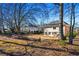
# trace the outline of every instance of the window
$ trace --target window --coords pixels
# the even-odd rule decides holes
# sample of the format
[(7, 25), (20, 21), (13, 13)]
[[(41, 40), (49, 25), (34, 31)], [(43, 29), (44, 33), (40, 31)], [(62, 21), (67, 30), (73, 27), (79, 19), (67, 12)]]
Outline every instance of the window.
[(57, 32), (54, 32), (54, 34), (57, 34)]
[(57, 34), (57, 32), (52, 32), (52, 34)]
[(56, 29), (56, 27), (53, 27), (53, 29)]
[(51, 33), (52, 32), (49, 32), (49, 36)]

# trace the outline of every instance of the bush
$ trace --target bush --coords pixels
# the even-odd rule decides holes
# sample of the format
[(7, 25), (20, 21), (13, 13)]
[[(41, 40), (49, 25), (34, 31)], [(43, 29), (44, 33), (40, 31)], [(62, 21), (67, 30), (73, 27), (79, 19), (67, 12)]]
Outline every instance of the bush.
[(75, 36), (79, 33), (75, 32), (74, 32), (73, 37), (77, 37)]
[(65, 45), (66, 47), (66, 42), (65, 44), (66, 41), (65, 40), (61, 40), (60, 39), (59, 44), (64, 47)]
[(18, 33), (22, 35), (27, 33), (23, 32), (20, 32), (21, 33)]
[(34, 34), (42, 34), (44, 32), (39, 31), (35, 31)]
[[(73, 37), (77, 37), (75, 36), (79, 33), (75, 32), (73, 33)], [(67, 32), (66, 37), (69, 37), (70, 33), (68, 33)]]

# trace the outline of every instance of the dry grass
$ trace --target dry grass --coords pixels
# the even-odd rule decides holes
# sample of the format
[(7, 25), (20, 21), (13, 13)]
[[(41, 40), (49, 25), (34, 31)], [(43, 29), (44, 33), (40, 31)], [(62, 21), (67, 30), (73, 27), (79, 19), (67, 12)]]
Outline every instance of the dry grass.
[(39, 38), (44, 39), (56, 40), (58, 40), (58, 38), (54, 36), (50, 36), (41, 34), (34, 34), (36, 35), (32, 34), (31, 35), (27, 35), (28, 38), (32, 38), (39, 39)]
[[(51, 41), (52, 37), (43, 36), (45, 37), (41, 39), (49, 39), (44, 41), (39, 42), (41, 41), (27, 40), (27, 38), (26, 39), (26, 40), (21, 39), (23, 38), (19, 39), (15, 39), (4, 36), (0, 36), (0, 55), (24, 55), (22, 56), (26, 55), (41, 56), (52, 56), (50, 55), (55, 56), (59, 56), (74, 55), (79, 55), (79, 42), (78, 44), (79, 41), (74, 40), (74, 44), (73, 45), (67, 44), (65, 44), (65, 42), (58, 40), (52, 40)], [(38, 39), (40, 38), (38, 37), (44, 37), (41, 35), (29, 35), (27, 36), (23, 36), (26, 37)], [(30, 43), (31, 43), (31, 45), (26, 45)]]

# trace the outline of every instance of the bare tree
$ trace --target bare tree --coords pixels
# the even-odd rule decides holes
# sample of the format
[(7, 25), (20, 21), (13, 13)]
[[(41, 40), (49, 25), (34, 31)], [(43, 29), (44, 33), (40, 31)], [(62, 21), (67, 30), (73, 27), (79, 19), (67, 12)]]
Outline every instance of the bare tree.
[(70, 32), (69, 43), (72, 44), (73, 44), (74, 35), (74, 31), (75, 21), (75, 4), (72, 3), (71, 6), (71, 10), (70, 8), (71, 13), (70, 24)]
[(64, 39), (63, 28), (63, 3), (61, 3), (59, 4), (60, 12), (60, 29), (61, 39), (63, 40)]
[[(45, 10), (46, 4), (31, 4), (33, 5), (29, 4), (25, 4), (19, 3), (20, 4), (14, 3), (16, 4), (4, 4), (7, 6), (3, 6), (6, 8), (4, 8), (5, 12), (4, 13), (5, 23), (8, 29), (11, 29), (9, 30), (13, 33), (16, 32), (17, 33), (21, 32), (21, 29), (25, 26), (30, 24), (37, 25), (38, 25), (37, 21), (39, 20), (36, 18), (41, 18), (42, 17), (44, 19), (48, 17), (48, 12), (46, 8)], [(43, 7), (43, 8), (40, 7), (44, 6)]]
[(4, 33), (5, 32), (4, 25), (4, 19), (3, 16), (4, 18), (3, 11), (3, 6), (4, 5), (0, 4), (0, 32)]

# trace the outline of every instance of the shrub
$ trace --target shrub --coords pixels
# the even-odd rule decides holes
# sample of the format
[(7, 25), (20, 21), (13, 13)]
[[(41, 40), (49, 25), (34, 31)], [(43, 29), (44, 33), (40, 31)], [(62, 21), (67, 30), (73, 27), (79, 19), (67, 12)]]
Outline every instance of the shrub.
[(75, 36), (79, 33), (75, 32), (73, 33), (73, 37), (77, 37)]
[(42, 34), (44, 32), (40, 31), (35, 31), (34, 34)]
[[(73, 32), (73, 37), (76, 37), (77, 33), (78, 32)], [(66, 37), (70, 37), (69, 36), (70, 33), (68, 33), (67, 32)]]
[(65, 43), (69, 40), (61, 40), (59, 41), (59, 45), (61, 45), (63, 47), (67, 46), (67, 43)]

